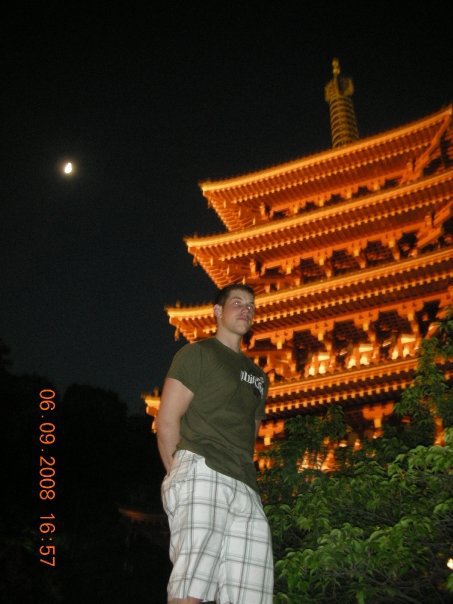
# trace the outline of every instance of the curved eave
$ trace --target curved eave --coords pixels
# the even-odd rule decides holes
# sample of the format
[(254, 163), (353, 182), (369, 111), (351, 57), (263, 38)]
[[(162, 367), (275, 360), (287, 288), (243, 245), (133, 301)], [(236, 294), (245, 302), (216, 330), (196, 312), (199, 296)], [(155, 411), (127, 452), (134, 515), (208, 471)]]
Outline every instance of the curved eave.
[(300, 410), (319, 407), (339, 403), (346, 404), (350, 402), (356, 404), (361, 401), (369, 399), (374, 396), (384, 397), (398, 394), (404, 388), (411, 383), (418, 362), (418, 358), (409, 358), (399, 361), (394, 361), (301, 380), (284, 382), (269, 387), (266, 409), (266, 419), (271, 419), (288, 417)]
[(363, 225), (367, 224), (367, 238), (370, 238), (370, 231), (379, 231), (381, 221), (396, 218), (396, 223), (410, 213), (413, 221), (424, 220), (423, 212), (429, 212), (431, 208), (448, 202), (453, 194), (453, 169), (450, 170), (431, 177), (355, 200), (350, 200), (335, 206), (314, 210), (306, 214), (277, 220), (234, 233), (226, 233), (202, 237), (186, 237), (185, 241), (189, 252), (219, 287), (231, 280), (224, 267), (219, 267), (218, 262), (233, 261), (240, 258), (241, 262), (267, 252), (280, 257), (289, 251), (285, 249), (292, 244), (297, 244), (297, 255), (302, 257), (309, 252), (312, 254), (325, 246), (331, 247), (359, 237)]
[[(328, 280), (256, 296), (256, 313), (253, 330), (255, 338), (264, 337), (276, 330), (295, 329), (304, 329), (303, 325), (312, 322), (322, 322), (327, 319), (337, 318), (343, 315), (366, 312), (368, 308), (375, 308), (390, 303), (394, 304), (401, 300), (409, 302), (419, 299), (444, 296), (450, 301), (453, 276), (453, 255), (450, 247), (412, 258), (332, 278)], [(189, 341), (209, 336), (215, 332), (215, 324), (211, 305), (186, 308), (168, 307), (167, 311), (171, 325)]]
[[(234, 231), (250, 225), (251, 213), (259, 216), (259, 206), (264, 202), (272, 206), (281, 203), (284, 199), (289, 203), (302, 199), (316, 198), (330, 191), (340, 190), (351, 182), (379, 181), (383, 176), (390, 177), (400, 175), (407, 169), (407, 165), (422, 154), (439, 135), (451, 125), (452, 104), (445, 109), (431, 116), (406, 125), (356, 142), (338, 149), (330, 149), (321, 153), (238, 177), (214, 182), (206, 181), (199, 183), (203, 194), (225, 224), (228, 230)], [(237, 215), (240, 207), (244, 208), (243, 215)]]
[[(351, 405), (356, 406), (366, 404), (381, 403), (386, 400), (394, 400), (400, 395), (402, 391), (412, 383), (418, 364), (418, 359), (413, 357), (398, 361), (394, 361), (342, 372), (334, 373), (327, 376), (320, 376), (298, 381), (284, 382), (270, 387), (266, 407), (266, 420), (284, 419), (299, 413), (304, 410), (314, 409), (334, 404)], [(450, 381), (452, 374), (451, 363), (446, 369), (446, 376)]]

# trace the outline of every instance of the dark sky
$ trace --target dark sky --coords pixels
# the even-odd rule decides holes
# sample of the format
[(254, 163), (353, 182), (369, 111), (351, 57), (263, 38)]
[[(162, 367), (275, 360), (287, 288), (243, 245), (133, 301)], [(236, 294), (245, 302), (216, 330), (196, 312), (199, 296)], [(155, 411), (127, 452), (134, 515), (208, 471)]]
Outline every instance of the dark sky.
[[(223, 231), (222, 225), (201, 194), (198, 183), (209, 178), (227, 178), (330, 148), (328, 107), (323, 98), (324, 86), (331, 77), (331, 58), (339, 56), (343, 73), (354, 78), (354, 102), (361, 136), (368, 136), (435, 112), (452, 101), (452, 37), (447, 2), (223, 2), (210, 1), (148, 3), (100, 3), (50, 2), (18, 3), (9, 17), (3, 17), (1, 40), (2, 187), (0, 205), (1, 268), (0, 337), (11, 349), (14, 372), (43, 374), (62, 391), (72, 383), (88, 384), (116, 391), (133, 412), (144, 410), (140, 394), (161, 385), (172, 355), (183, 342), (175, 343), (163, 306), (176, 303), (202, 303), (211, 299), (216, 290), (201, 268), (193, 266), (182, 237)], [(72, 178), (63, 178), (58, 168), (65, 158), (74, 160), (79, 168)]]

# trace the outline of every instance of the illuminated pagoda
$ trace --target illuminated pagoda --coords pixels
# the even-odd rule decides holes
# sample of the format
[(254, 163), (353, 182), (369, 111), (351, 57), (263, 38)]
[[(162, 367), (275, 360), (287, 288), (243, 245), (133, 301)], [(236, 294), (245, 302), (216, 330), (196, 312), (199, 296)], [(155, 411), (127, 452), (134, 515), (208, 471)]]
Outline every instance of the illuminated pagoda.
[[(453, 155), (452, 104), (416, 121), (360, 140), (352, 103), (353, 81), (340, 75), (339, 61), (333, 60), (333, 78), (325, 88), (325, 98), (329, 105), (333, 148), (234, 178), (200, 183), (201, 192), (226, 227), (225, 232), (208, 236), (193, 236), (185, 239), (189, 253), (219, 289), (232, 282), (252, 284), (257, 295), (253, 332), (244, 352), (263, 368), (270, 380), (266, 414), (259, 436), (266, 445), (283, 434), (285, 420), (297, 414), (322, 412), (331, 404), (342, 404), (349, 428), (348, 444), (357, 446), (363, 438), (379, 437), (384, 419), (392, 413), (394, 404), (415, 373), (418, 347), (444, 309), (452, 304), (453, 244), (452, 196), (453, 192)], [(176, 306), (165, 309), (177, 335), (192, 343), (216, 333), (211, 304), (191, 307)], [(151, 416), (158, 411), (158, 393), (145, 398)]]

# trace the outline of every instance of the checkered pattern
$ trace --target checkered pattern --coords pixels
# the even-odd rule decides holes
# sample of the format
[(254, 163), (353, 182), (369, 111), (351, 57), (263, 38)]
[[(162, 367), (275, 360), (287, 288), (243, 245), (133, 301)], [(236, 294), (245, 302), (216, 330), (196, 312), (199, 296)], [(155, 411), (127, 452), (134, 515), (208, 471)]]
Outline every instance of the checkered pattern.
[(171, 534), (170, 555), (173, 567), (168, 586), (168, 600), (191, 597), (223, 604), (271, 604), (273, 588), (273, 564), (270, 531), (258, 494), (245, 484), (208, 468), (203, 457), (185, 450), (177, 451), (171, 470), (162, 483), (162, 501), (168, 517)]

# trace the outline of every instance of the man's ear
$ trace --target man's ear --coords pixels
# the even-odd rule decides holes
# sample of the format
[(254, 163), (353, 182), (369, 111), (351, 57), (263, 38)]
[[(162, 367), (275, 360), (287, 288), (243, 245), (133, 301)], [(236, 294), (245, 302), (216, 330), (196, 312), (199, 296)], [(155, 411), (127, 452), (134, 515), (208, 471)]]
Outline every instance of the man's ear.
[(217, 304), (215, 305), (214, 306), (214, 315), (216, 318), (217, 319), (221, 318), (222, 314), (222, 306), (218, 304)]

